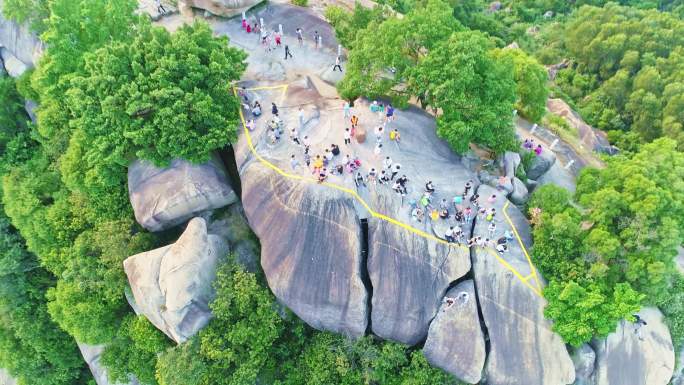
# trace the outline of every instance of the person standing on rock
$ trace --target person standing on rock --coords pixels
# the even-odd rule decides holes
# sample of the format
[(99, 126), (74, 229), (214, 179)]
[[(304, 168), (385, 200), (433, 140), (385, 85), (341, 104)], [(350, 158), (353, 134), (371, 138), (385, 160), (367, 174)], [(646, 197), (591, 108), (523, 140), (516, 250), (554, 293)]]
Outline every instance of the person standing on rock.
[(493, 222), (491, 222), (488, 227), (488, 231), (489, 235), (490, 238), (494, 238), (494, 237), (496, 230), (496, 224)]
[(337, 68), (338, 70), (339, 68), (340, 72), (343, 72), (340, 62), (340, 56), (337, 56), (335, 62), (335, 63), (333, 67), (333, 72), (335, 72)]
[(344, 120), (345, 120), (351, 117), (350, 110), (350, 105), (349, 101), (345, 101), (344, 105), (343, 106)]
[(280, 33), (276, 32), (274, 36), (276, 46), (279, 47), (281, 46), (281, 37)]
[(300, 129), (303, 129), (304, 125), (304, 112), (302, 107), (300, 106), (298, 110), (298, 117)]
[(358, 171), (355, 180), (355, 184), (358, 189), (362, 184), (364, 188), (365, 186), (366, 188), (366, 184), (362, 175), (360, 171)]
[(634, 327), (635, 325), (634, 331), (640, 341), (644, 340), (642, 336), (641, 330), (642, 326), (646, 326), (647, 322), (641, 318), (638, 314), (633, 314), (634, 320)]
[(391, 178), (389, 179), (393, 180), (400, 170), (401, 169), (401, 165), (398, 163), (394, 163), (392, 166), (392, 171)]
[(277, 107), (275, 103), (272, 103), (272, 114), (277, 117), (278, 116), (278, 112), (279, 112)]
[(466, 207), (464, 211), (464, 215), (465, 223), (468, 224), (469, 224), (472, 218), (472, 210), (470, 207)]
[(470, 180), (466, 182), (465, 186), (465, 190), (464, 195), (468, 195), (469, 190), (471, 189), (473, 185), (473, 181), (471, 180)]
[(296, 158), (294, 154), (292, 154), (291, 157), (290, 163), (292, 170), (296, 170), (296, 169), (300, 164), (298, 160)]
[(296, 30), (296, 34), (298, 39), (299, 45), (302, 46), (303, 44), (303, 33), (301, 28), (297, 28)]
[(351, 138), (350, 129), (348, 128), (346, 128), (344, 134), (343, 133), (344, 140), (344, 144), (347, 145), (351, 144)]
[(319, 38), (320, 36), (317, 30), (315, 30), (313, 38), (314, 38), (315, 48), (318, 49), (319, 47)]
[(293, 57), (290, 50), (288, 45), (285, 45), (285, 55), (284, 60), (287, 60), (288, 57), (293, 58)]
[(383, 161), (383, 170), (387, 170), (388, 171), (390, 170), (393, 163), (391, 157), (387, 156)]
[(381, 143), (377, 143), (374, 149), (374, 154), (376, 158), (379, 158), (382, 150), (382, 145)]
[(157, 8), (157, 12), (161, 15), (165, 14), (167, 11), (164, 7), (161, 1), (162, 0), (155, 0), (155, 4)]
[(455, 242), (454, 233), (454, 227), (452, 226), (450, 227), (445, 232), (445, 237), (446, 241), (450, 243), (454, 243)]

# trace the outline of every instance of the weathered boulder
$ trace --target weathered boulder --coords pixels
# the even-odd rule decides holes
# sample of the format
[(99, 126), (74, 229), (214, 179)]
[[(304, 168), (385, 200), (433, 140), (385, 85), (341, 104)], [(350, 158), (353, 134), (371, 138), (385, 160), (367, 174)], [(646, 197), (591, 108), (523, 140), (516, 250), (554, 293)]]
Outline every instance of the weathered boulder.
[(531, 179), (536, 180), (549, 170), (552, 167), (556, 160), (556, 156), (550, 149), (544, 148), (540, 154), (533, 157), (531, 163), (529, 167), (526, 171), (527, 177)]
[(549, 98), (546, 103), (547, 107), (550, 112), (563, 118), (575, 131), (581, 144), (595, 151), (606, 152), (610, 153), (611, 147), (605, 132), (594, 128), (586, 123), (579, 114), (572, 109), (564, 100), (557, 98)]
[(0, 47), (4, 47), (14, 58), (28, 67), (34, 67), (43, 52), (43, 44), (33, 32), (32, 33), (27, 25), (20, 25), (12, 21), (5, 19), (1, 12), (3, 5), (3, 0), (0, 0)]
[(486, 357), (484, 335), (481, 329), (478, 314), (476, 295), (473, 280), (468, 280), (457, 285), (446, 293), (446, 297), (455, 298), (455, 303), (449, 307), (444, 302), (430, 326), (426, 342), (422, 351), (426, 358), (431, 364), (444, 370), (469, 383), (474, 384), (480, 381)]
[[(129, 380), (126, 384), (118, 383), (112, 383), (109, 381), (106, 367), (100, 363), (101, 356), (105, 349), (104, 345), (89, 345), (78, 342), (78, 346), (85, 361), (89, 367), (97, 385), (139, 385), (138, 381), (133, 374), (129, 375)], [(4, 384), (0, 380), (0, 385)]]
[(595, 365), (596, 355), (593, 349), (587, 344), (583, 344), (574, 351), (571, 358), (575, 367), (575, 381), (574, 385), (593, 385), (593, 376)]
[(205, 219), (195, 217), (188, 224), (184, 232), (174, 244), (132, 256), (124, 260), (124, 267), (133, 294), (140, 311), (158, 328), (176, 342), (181, 343), (187, 340), (208, 323), (212, 316), (208, 305), (214, 297), (212, 286), (218, 261), (228, 253), (228, 245), (222, 237), (208, 233)]
[(354, 337), (362, 336), (366, 331), (368, 315), (367, 301), (368, 297), (362, 278), (361, 235), (360, 221), (354, 207), (353, 198), (343, 192), (303, 180), (294, 180), (285, 178), (261, 163), (252, 162), (241, 169), (244, 210), (250, 224), (261, 243), (261, 264), (269, 285), (276, 297), (302, 319), (314, 328), (333, 331)]
[(508, 177), (514, 177), (516, 169), (517, 169), (521, 162), (520, 154), (516, 152), (506, 151), (501, 158), (501, 166), (504, 171), (504, 175)]
[(191, 7), (207, 11), (214, 15), (227, 17), (237, 15), (246, 10), (261, 2), (263, 0), (179, 0), (179, 7)]
[(595, 373), (596, 385), (664, 385), (668, 384), (673, 374), (675, 363), (674, 351), (669, 330), (663, 322), (663, 316), (657, 308), (644, 308), (639, 313), (640, 317), (648, 324), (641, 327), (639, 331), (643, 340), (640, 340), (634, 324), (624, 321), (619, 323), (616, 331), (603, 340), (595, 341), (594, 346), (597, 356)]
[[(537, 385), (553, 385), (570, 384), (575, 380), (574, 366), (561, 338), (551, 330), (551, 323), (544, 318), (543, 310), (546, 302), (536, 289), (535, 278), (531, 275), (533, 271), (524, 255), (521, 247), (517, 241), (509, 242), (509, 251), (500, 255), (493, 249), (473, 248), (473, 270), (481, 309), (490, 339), (490, 350), (486, 365), (486, 384), (491, 385), (507, 385), (514, 384)], [(508, 205), (507, 212), (524, 242), (529, 242), (529, 226), (521, 212), (514, 205)], [(497, 211), (495, 219), (498, 223), (499, 234), (509, 227), (508, 223), (503, 218), (503, 207), (506, 201), (503, 197), (498, 196), (494, 204), (485, 203), (486, 208), (494, 207)], [(472, 236), (488, 237), (488, 221), (477, 218)], [(480, 196), (485, 197), (495, 193), (495, 189), (485, 185), (480, 185), (478, 192)]]
[(8, 50), (8, 49), (0, 47), (0, 57), (4, 66), (4, 69), (9, 76), (16, 78), (20, 76), (30, 68), (28, 65), (21, 61)]
[(517, 205), (521, 205), (526, 203), (529, 198), (529, 192), (525, 184), (521, 180), (516, 177), (512, 178), (513, 191), (510, 193), (509, 198), (511, 202)]
[(230, 186), (225, 168), (218, 156), (214, 155), (208, 162), (196, 165), (181, 159), (174, 159), (168, 167), (159, 168), (146, 161), (136, 160), (128, 167), (128, 182), (129, 196), (137, 222), (150, 231), (159, 231), (180, 224), (204, 211), (222, 207), (237, 201), (238, 197)]
[(5, 369), (0, 369), (0, 385), (15, 385), (17, 384), (17, 380), (10, 375)]
[[(395, 224), (373, 217), (369, 222), (369, 254), (367, 266), (373, 289), (371, 321), (373, 332), (378, 336), (411, 345), (418, 343), (426, 337), (430, 322), (437, 312), (442, 298), (450, 284), (466, 274), (470, 269), (470, 258), (466, 248), (445, 244), (423, 237)], [(374, 208), (382, 213), (399, 212), (399, 201), (394, 193), (376, 193), (372, 200)]]

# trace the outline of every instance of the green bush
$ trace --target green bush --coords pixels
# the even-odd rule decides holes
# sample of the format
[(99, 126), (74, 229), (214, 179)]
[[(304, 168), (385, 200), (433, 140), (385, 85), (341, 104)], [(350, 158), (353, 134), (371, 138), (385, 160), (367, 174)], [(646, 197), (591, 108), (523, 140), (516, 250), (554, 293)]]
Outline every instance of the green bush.
[(292, 4), (303, 7), (307, 7), (308, 5), (308, 0), (291, 0)]

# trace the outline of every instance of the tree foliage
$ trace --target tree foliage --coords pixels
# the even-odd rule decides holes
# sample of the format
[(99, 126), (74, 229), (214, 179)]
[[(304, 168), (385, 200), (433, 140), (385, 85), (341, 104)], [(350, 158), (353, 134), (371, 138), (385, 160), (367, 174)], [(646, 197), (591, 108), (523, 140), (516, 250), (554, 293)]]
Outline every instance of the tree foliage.
[(548, 78), (548, 74), (546, 69), (538, 63), (536, 59), (526, 54), (523, 50), (515, 48), (495, 50), (495, 56), (499, 59), (506, 58), (512, 62), (514, 67), (514, 78), (516, 86), (516, 108), (520, 113), (523, 116), (534, 122), (539, 122), (546, 110), (546, 101), (548, 97), (549, 91), (547, 84)]
[(659, 305), (672, 302), (673, 306), (667, 317), (679, 339), (682, 335), (682, 299), (674, 288), (681, 286), (681, 278), (674, 268), (673, 259), (684, 240), (684, 155), (677, 150), (675, 141), (662, 138), (642, 147), (641, 151), (631, 157), (612, 158), (605, 169), (585, 169), (578, 180), (575, 198), (581, 209), (570, 203), (568, 194), (558, 187), (544, 186), (535, 192), (529, 204), (531, 209), (541, 208), (534, 230), (534, 253), (535, 263), (552, 283), (543, 293), (549, 302), (546, 315), (555, 321), (554, 328), (567, 342), (577, 345), (589, 340), (594, 336), (603, 336), (612, 331), (618, 319), (631, 317), (641, 304)]
[(581, 7), (566, 26), (563, 42), (568, 54), (577, 62), (576, 66), (561, 71), (557, 80), (565, 92), (577, 100), (583, 115), (592, 124), (602, 129), (623, 132), (630, 130), (637, 133), (643, 142), (649, 142), (664, 135), (678, 141), (680, 151), (684, 148), (682, 124), (682, 113), (684, 105), (684, 35), (678, 32), (684, 30), (684, 21), (671, 13), (637, 9), (612, 3), (602, 8), (592, 7)]

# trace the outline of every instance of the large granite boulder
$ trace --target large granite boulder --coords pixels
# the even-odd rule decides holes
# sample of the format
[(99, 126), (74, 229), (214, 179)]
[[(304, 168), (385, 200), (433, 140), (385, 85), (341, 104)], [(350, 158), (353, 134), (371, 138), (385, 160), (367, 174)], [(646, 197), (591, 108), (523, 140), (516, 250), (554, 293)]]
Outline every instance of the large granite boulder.
[(208, 162), (196, 165), (181, 159), (174, 159), (168, 167), (159, 168), (146, 161), (136, 160), (128, 167), (128, 182), (129, 196), (137, 222), (150, 231), (160, 231), (182, 223), (204, 211), (222, 207), (237, 201), (238, 197), (230, 186), (226, 170), (218, 156), (214, 155)]
[(596, 385), (667, 385), (672, 377), (675, 365), (675, 355), (669, 330), (663, 322), (663, 316), (657, 308), (644, 308), (639, 313), (640, 317), (648, 323), (639, 329), (643, 341), (636, 332), (635, 325), (624, 320), (619, 323), (616, 331), (603, 340), (594, 343), (597, 358), (595, 375)]
[(431, 364), (448, 372), (468, 383), (474, 384), (480, 381), (486, 357), (484, 335), (480, 326), (476, 295), (473, 280), (467, 280), (450, 289), (446, 294), (447, 298), (455, 299), (455, 303), (450, 306), (443, 302), (440, 310), (430, 325), (426, 342), (422, 351), (426, 358)]
[[(537, 289), (532, 269), (528, 263), (521, 247), (516, 241), (509, 242), (509, 250), (500, 256), (494, 249), (472, 248), (473, 258), (473, 270), (480, 305), (490, 340), (490, 349), (485, 370), (487, 385), (507, 385), (514, 384), (537, 385), (554, 385), (571, 384), (575, 378), (575, 370), (571, 359), (561, 338), (551, 330), (551, 323), (544, 318), (543, 310), (546, 302)], [(529, 226), (521, 212), (514, 205), (509, 205), (507, 209), (508, 214), (525, 242), (529, 242)], [(497, 212), (496, 216), (498, 237), (509, 226), (503, 215), (503, 206), (507, 200), (499, 195), (493, 204), (485, 203), (486, 208), (495, 207)], [(489, 222), (478, 218), (473, 229), (473, 236), (489, 237), (488, 230)], [(478, 192), (481, 197), (487, 197), (494, 194), (496, 190), (486, 185), (480, 185)]]
[(179, 7), (191, 7), (207, 11), (214, 15), (228, 17), (240, 14), (242, 12), (247, 10), (263, 0), (179, 0)]
[(504, 171), (504, 175), (511, 178), (515, 176), (515, 172), (521, 162), (520, 154), (516, 152), (506, 151), (501, 158), (501, 166)]
[[(471, 266), (467, 249), (425, 238), (395, 224), (373, 217), (369, 222), (369, 245), (368, 270), (373, 289), (372, 304), (372, 330), (378, 336), (412, 345), (424, 340), (428, 332), (430, 322), (437, 312), (442, 298), (450, 284), (466, 274)], [(399, 200), (393, 192), (375, 194), (372, 200), (374, 208), (382, 213), (399, 212)]]
[(283, 177), (270, 168), (258, 162), (252, 162), (241, 169), (243, 204), (249, 223), (261, 242), (261, 264), (269, 285), (276, 297), (302, 319), (314, 328), (333, 331), (353, 337), (361, 336), (366, 332), (368, 316), (368, 295), (362, 279), (361, 224), (354, 207), (353, 198), (343, 192), (303, 180), (295, 180)]
[(610, 153), (611, 149), (606, 133), (592, 127), (585, 122), (578, 113), (573, 110), (564, 100), (557, 98), (549, 98), (547, 101), (547, 107), (550, 112), (563, 118), (577, 133), (579, 141), (587, 148), (597, 151)]
[(206, 222), (203, 218), (194, 218), (188, 224), (184, 232), (174, 244), (132, 256), (124, 260), (124, 269), (128, 277), (130, 287), (140, 311), (158, 328), (179, 344), (186, 341), (207, 324), (212, 317), (208, 305), (214, 297), (212, 286), (219, 260), (227, 254), (229, 250), (227, 243), (222, 237), (208, 233)]
[(4, 1), (0, 0), (0, 47), (7, 51), (7, 55), (11, 55), (15, 59), (28, 67), (34, 67), (43, 52), (43, 44), (33, 32), (32, 33), (27, 25), (20, 25), (12, 21), (5, 19), (1, 12)]
[(512, 181), (513, 191), (510, 193), (509, 198), (511, 202), (517, 205), (522, 205), (526, 203), (529, 199), (529, 193), (528, 189), (525, 184), (521, 180), (514, 176), (511, 180)]
[(547, 148), (543, 148), (542, 152), (538, 155), (534, 156), (529, 167), (526, 171), (527, 177), (531, 179), (536, 180), (548, 171), (553, 165), (556, 161), (556, 157), (552, 150), (550, 150)]
[(576, 348), (572, 355), (573, 363), (575, 367), (575, 381), (574, 385), (593, 385), (593, 375), (595, 366), (596, 354), (589, 344), (584, 344), (577, 348)]
[[(105, 349), (105, 345), (89, 345), (78, 342), (78, 346), (85, 361), (89, 367), (97, 385), (140, 385), (134, 375), (129, 375), (129, 381), (124, 384), (118, 382), (116, 383), (109, 382), (108, 373), (106, 367), (100, 362), (101, 356)], [(0, 380), (0, 385), (4, 384)]]
[(5, 369), (0, 369), (0, 385), (15, 385), (17, 384), (17, 380), (10, 375)]

